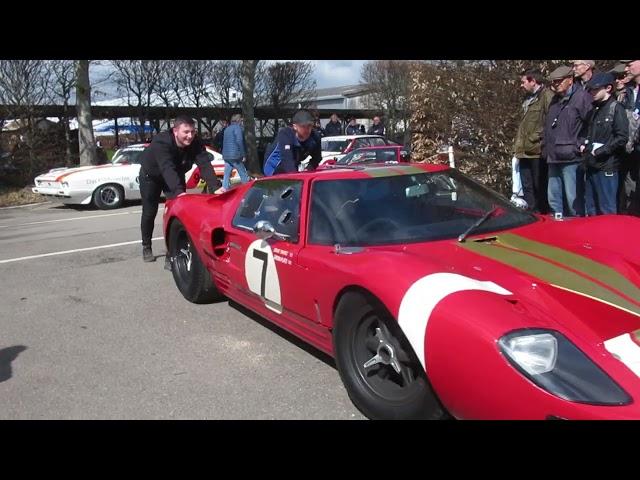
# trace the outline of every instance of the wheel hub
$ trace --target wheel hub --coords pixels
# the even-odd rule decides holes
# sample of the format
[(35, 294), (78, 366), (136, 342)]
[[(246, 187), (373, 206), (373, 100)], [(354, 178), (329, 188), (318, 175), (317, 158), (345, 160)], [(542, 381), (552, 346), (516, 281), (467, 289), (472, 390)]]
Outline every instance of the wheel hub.
[(375, 365), (379, 364), (390, 365), (399, 375), (401, 372), (401, 367), (400, 362), (397, 356), (395, 347), (392, 344), (386, 337), (380, 328), (377, 326), (375, 336), (378, 340), (377, 353), (362, 366), (367, 369)]
[(187, 271), (191, 271), (192, 258), (192, 254), (190, 250), (190, 246), (188, 243), (186, 248), (179, 249), (182, 255), (185, 259), (186, 267)]

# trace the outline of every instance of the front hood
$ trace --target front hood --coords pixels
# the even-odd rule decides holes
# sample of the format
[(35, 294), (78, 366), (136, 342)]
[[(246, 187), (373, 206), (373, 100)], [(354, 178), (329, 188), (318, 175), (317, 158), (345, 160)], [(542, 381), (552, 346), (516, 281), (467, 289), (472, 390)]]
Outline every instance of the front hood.
[(543, 221), (521, 228), (467, 240), (464, 244), (453, 240), (408, 245), (401, 247), (379, 247), (383, 250), (396, 252), (397, 268), (411, 273), (415, 281), (427, 274), (440, 272), (453, 273), (481, 282), (490, 282), (511, 293), (514, 300), (522, 305), (533, 327), (553, 328), (604, 342), (615, 337), (640, 330), (640, 256), (633, 244), (623, 241), (640, 235), (640, 221), (630, 218), (601, 217), (567, 222), (555, 222)]

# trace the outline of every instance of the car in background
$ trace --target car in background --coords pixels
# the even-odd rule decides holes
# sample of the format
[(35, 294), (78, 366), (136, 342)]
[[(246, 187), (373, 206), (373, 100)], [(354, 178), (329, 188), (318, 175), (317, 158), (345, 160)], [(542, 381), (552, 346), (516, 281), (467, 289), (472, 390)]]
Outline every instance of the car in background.
[[(110, 163), (103, 165), (96, 165), (68, 168), (55, 168), (44, 174), (37, 176), (34, 180), (33, 192), (44, 196), (49, 199), (66, 204), (93, 205), (100, 209), (113, 209), (121, 207), (125, 200), (133, 200), (140, 199), (139, 181), (140, 155), (150, 144), (134, 144), (117, 150)], [(206, 148), (216, 175), (222, 177), (224, 170), (224, 162), (221, 155), (210, 148)], [(185, 175), (188, 188), (195, 188), (200, 180), (198, 167), (194, 165)]]
[(397, 145), (396, 143), (389, 140), (384, 137), (377, 135), (343, 135), (339, 136), (333, 136), (323, 137), (321, 140), (322, 158), (336, 158), (336, 160), (355, 149), (359, 148), (392, 145)]
[(410, 156), (408, 151), (403, 145), (390, 145), (388, 146), (380, 146), (359, 148), (354, 150), (338, 159), (332, 158), (325, 159), (322, 165), (337, 165), (341, 166), (346, 165), (354, 165), (374, 163), (387, 164), (396, 164), (410, 162)]

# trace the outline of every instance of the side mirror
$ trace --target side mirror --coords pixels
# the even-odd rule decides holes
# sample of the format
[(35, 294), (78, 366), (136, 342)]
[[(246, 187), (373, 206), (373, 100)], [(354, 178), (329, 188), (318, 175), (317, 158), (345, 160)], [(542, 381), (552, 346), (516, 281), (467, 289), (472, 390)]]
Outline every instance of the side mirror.
[(265, 240), (270, 238), (275, 235), (275, 229), (268, 221), (264, 220), (260, 220), (254, 225), (253, 230), (254, 234), (259, 238)]
[(335, 158), (331, 159), (329, 159), (324, 162), (325, 165), (335, 165), (337, 162)]
[(260, 220), (254, 225), (253, 230), (254, 234), (260, 239), (265, 240), (273, 237), (279, 240), (287, 240), (291, 237), (289, 235), (283, 234), (276, 232), (274, 228), (271, 223), (265, 220)]

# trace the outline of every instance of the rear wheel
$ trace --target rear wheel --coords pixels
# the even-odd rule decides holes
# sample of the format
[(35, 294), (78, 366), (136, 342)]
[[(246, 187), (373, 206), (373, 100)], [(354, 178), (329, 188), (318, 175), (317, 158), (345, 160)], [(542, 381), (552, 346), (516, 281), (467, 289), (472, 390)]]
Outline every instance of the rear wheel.
[(374, 299), (360, 293), (350, 292), (343, 296), (336, 310), (335, 323), (333, 334), (336, 362), (343, 382), (351, 399), (358, 409), (371, 419), (441, 419), (447, 416), (431, 388), (421, 364), (417, 359), (406, 338), (395, 321), (382, 305)]
[(223, 298), (213, 282), (210, 274), (199, 257), (191, 239), (181, 222), (175, 220), (170, 226), (169, 251), (172, 261), (172, 274), (177, 287), (186, 299), (193, 303), (211, 303)]
[(96, 207), (102, 209), (112, 209), (119, 208), (124, 203), (124, 190), (120, 185), (114, 184), (105, 184), (96, 189), (93, 194), (93, 202)]

